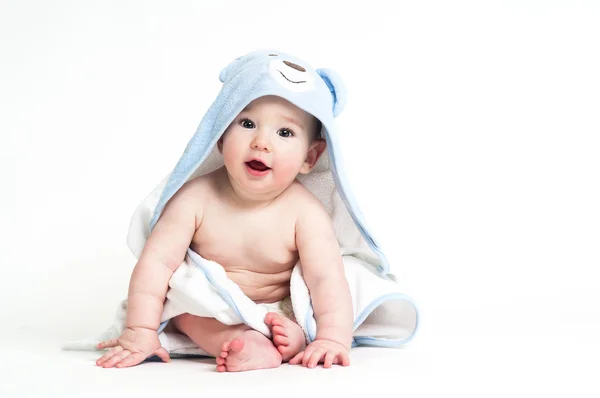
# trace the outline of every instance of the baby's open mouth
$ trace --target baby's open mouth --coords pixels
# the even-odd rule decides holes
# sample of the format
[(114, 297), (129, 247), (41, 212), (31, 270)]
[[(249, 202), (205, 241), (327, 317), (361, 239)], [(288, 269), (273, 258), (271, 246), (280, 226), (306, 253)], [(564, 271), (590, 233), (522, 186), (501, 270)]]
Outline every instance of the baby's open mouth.
[(245, 163), (250, 168), (257, 171), (267, 171), (265, 170), (271, 169), (263, 163), (257, 160), (253, 160)]

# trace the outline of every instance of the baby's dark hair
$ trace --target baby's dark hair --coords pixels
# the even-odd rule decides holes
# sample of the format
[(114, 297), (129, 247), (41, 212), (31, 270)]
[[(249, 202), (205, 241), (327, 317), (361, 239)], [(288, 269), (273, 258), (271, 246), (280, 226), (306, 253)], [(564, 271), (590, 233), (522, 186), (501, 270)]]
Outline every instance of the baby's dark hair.
[(324, 137), (321, 136), (322, 125), (321, 121), (317, 118), (315, 116), (315, 130), (313, 136), (313, 141)]

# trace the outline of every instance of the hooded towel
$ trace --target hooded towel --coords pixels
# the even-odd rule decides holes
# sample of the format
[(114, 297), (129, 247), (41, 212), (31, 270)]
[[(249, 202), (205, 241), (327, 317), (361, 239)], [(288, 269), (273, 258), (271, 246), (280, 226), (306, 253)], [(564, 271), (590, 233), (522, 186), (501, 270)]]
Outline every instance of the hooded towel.
[[(275, 95), (283, 98), (319, 119), (322, 125), (321, 136), (327, 141), (327, 148), (310, 174), (298, 176), (298, 180), (320, 200), (329, 214), (337, 237), (348, 283), (350, 287), (354, 312), (353, 346), (362, 345), (397, 347), (406, 343), (414, 337), (418, 322), (418, 311), (412, 299), (404, 294), (388, 261), (377, 242), (374, 231), (368, 225), (355, 200), (346, 177), (334, 119), (343, 110), (347, 93), (339, 76), (330, 69), (314, 69), (304, 61), (278, 51), (255, 51), (236, 59), (222, 70), (219, 77), (223, 85), (216, 99), (206, 113), (175, 167), (137, 208), (132, 218), (127, 239), (128, 246), (138, 259), (141, 254), (145, 243), (168, 201), (187, 181), (217, 169), (224, 164), (215, 144), (236, 116), (253, 100), (266, 95)], [(266, 310), (249, 299), (234, 282), (228, 278), (222, 266), (189, 249), (185, 259), (170, 279), (159, 335), (162, 345), (173, 355), (207, 355), (186, 336), (169, 331), (168, 320), (182, 313), (213, 317), (228, 325), (244, 323), (269, 337), (271, 333), (264, 322)], [(308, 344), (314, 340), (317, 327), (308, 291), (302, 275), (301, 265), (297, 264), (293, 270), (290, 283), (290, 294), (295, 318), (303, 330)], [(65, 349), (94, 349), (98, 342), (119, 336), (125, 326), (127, 300), (123, 300), (117, 311), (113, 326), (94, 338), (68, 343)]]

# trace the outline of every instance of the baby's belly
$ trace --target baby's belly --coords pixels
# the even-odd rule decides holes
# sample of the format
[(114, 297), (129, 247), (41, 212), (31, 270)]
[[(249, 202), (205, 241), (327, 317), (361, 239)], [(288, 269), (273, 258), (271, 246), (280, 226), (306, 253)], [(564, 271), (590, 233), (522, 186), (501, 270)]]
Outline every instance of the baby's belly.
[[(279, 301), (289, 296), (290, 291), (289, 287), (292, 270), (298, 261), (298, 252), (289, 249), (285, 241), (261, 246), (258, 242), (250, 246), (237, 243), (242, 240), (234, 236), (229, 239), (199, 239), (192, 243), (191, 248), (203, 257), (219, 264), (223, 267), (228, 277), (240, 287), (244, 294), (256, 303), (271, 303)], [(228, 242), (227, 248), (223, 246), (222, 241)]]
[(257, 303), (270, 303), (279, 301), (290, 295), (289, 294), (290, 279), (292, 270), (291, 266), (287, 269), (274, 273), (261, 273), (247, 269), (237, 268), (231, 268), (224, 266), (227, 276), (240, 287), (244, 294)]

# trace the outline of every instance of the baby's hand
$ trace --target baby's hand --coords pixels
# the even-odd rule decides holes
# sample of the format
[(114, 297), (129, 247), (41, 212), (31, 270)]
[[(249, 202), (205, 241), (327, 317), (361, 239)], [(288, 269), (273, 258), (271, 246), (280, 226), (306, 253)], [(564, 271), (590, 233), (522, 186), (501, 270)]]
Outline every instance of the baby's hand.
[(159, 356), (165, 363), (170, 361), (169, 353), (161, 346), (156, 330), (141, 328), (126, 328), (118, 339), (114, 339), (102, 342), (97, 345), (97, 349), (112, 348), (96, 361), (96, 364), (105, 368), (114, 367), (120, 368), (134, 366), (140, 363), (150, 356), (155, 355)]
[(347, 367), (350, 363), (348, 353), (348, 349), (341, 344), (330, 340), (316, 340), (307, 346), (305, 350), (298, 353), (296, 356), (289, 360), (289, 364), (301, 364), (309, 368), (314, 368), (317, 364), (322, 362), (324, 363), (323, 368), (330, 368), (334, 364), (340, 364)]

